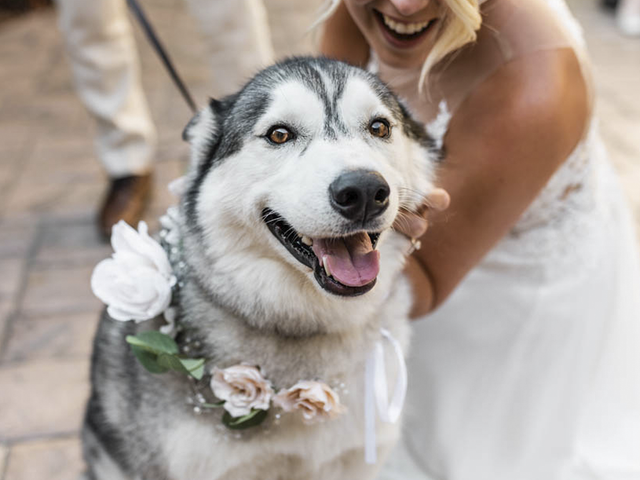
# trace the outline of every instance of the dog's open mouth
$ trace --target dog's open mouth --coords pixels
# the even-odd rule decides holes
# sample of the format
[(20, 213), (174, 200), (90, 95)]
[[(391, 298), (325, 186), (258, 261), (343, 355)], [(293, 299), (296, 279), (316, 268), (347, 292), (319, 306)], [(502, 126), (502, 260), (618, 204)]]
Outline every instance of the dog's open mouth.
[(379, 252), (375, 249), (380, 233), (359, 232), (351, 235), (334, 238), (311, 238), (299, 235), (280, 215), (269, 209), (263, 209), (262, 216), (269, 229), (288, 251), (295, 258), (304, 265), (312, 269), (316, 280), (321, 287), (334, 294), (344, 296), (357, 296), (366, 293), (372, 289), (375, 284), (379, 269)]

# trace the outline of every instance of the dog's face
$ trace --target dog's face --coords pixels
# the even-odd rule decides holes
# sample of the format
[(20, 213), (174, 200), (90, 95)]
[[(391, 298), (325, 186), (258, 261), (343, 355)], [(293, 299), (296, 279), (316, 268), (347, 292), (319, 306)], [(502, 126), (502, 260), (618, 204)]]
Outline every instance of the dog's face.
[(319, 59), (293, 59), (260, 72), (240, 93), (221, 101), (214, 101), (194, 118), (184, 133), (192, 145), (193, 173), (183, 207), (192, 241), (189, 256), (200, 250), (202, 255), (194, 267), (215, 296), (238, 311), (289, 317), (309, 316), (317, 322), (323, 310), (315, 311), (309, 304), (344, 309), (346, 297), (366, 297), (381, 276), (395, 274), (401, 265), (386, 268), (379, 247), (402, 207), (414, 211), (432, 187), (433, 157), (424, 128), (412, 120), (398, 101), (379, 80), (364, 71), (339, 62)]

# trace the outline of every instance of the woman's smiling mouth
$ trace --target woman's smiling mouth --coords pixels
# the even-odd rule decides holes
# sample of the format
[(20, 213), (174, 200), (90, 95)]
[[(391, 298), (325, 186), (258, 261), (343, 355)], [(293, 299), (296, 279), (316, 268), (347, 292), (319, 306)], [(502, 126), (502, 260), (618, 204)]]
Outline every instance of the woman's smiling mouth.
[(384, 36), (387, 41), (392, 45), (398, 48), (410, 48), (421, 42), (432, 29), (438, 19), (432, 19), (428, 21), (418, 22), (401, 22), (375, 9), (373, 11)]

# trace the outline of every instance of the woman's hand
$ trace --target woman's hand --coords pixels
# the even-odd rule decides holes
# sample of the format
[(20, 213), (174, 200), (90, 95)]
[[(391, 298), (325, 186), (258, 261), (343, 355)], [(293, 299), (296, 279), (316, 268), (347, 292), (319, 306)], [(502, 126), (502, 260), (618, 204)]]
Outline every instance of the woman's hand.
[[(409, 255), (420, 248), (420, 238), (426, 233), (428, 226), (428, 217), (431, 212), (441, 212), (447, 209), (450, 203), (450, 197), (447, 191), (441, 188), (436, 188), (427, 195), (423, 204), (416, 213), (401, 208), (392, 228), (406, 236), (412, 241), (412, 248), (408, 251)], [(415, 298), (420, 298), (421, 302), (415, 302), (410, 313), (410, 318), (414, 319), (420, 316), (425, 304), (431, 305), (433, 301), (433, 288), (430, 277), (425, 269), (415, 256), (408, 256), (405, 268), (405, 274), (409, 277)]]
[(428, 226), (428, 215), (430, 210), (437, 211), (443, 211), (449, 206), (450, 200), (449, 194), (443, 188), (436, 188), (426, 196), (423, 205), (419, 208), (417, 212), (411, 212), (405, 209), (401, 209), (394, 223), (393, 228), (397, 231), (404, 234), (412, 240), (416, 240), (423, 236), (427, 230)]

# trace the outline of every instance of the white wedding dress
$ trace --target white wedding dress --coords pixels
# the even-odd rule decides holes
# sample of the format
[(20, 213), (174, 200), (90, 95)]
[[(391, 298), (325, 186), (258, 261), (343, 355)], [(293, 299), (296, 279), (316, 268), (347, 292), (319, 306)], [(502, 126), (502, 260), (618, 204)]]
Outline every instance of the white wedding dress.
[[(409, 389), (404, 420), (404, 437), (379, 478), (386, 480), (640, 480), (640, 265), (633, 222), (598, 134), (597, 122), (593, 118), (583, 139), (510, 232), (474, 268), (440, 309), (415, 323), (409, 365)], [(378, 63), (379, 75), (408, 100), (412, 110), (437, 132), (444, 133), (449, 115), (479, 83), (507, 61), (543, 50), (573, 47), (590, 85), (582, 37), (578, 26), (562, 0), (489, 0), (483, 7), (485, 23), (476, 46), (466, 49), (459, 56), (474, 55), (473, 71), (466, 71), (455, 58), (441, 73), (429, 101), (416, 95), (419, 72), (399, 71)]]

